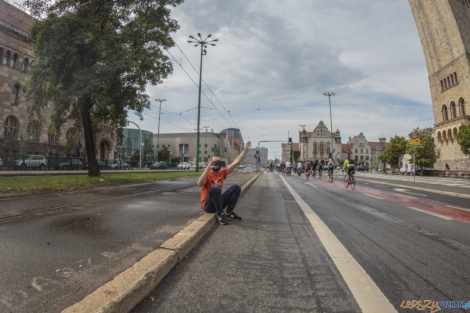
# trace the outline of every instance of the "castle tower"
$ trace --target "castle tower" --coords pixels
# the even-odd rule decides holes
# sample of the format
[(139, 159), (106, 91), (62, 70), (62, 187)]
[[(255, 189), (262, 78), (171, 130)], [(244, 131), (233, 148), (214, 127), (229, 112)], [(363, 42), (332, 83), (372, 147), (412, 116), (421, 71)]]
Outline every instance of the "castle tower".
[(410, 5), (418, 28), (425, 56), (428, 72), (433, 105), (434, 125), (435, 125), (434, 134), (438, 159), (435, 169), (445, 169), (447, 163), (451, 170), (470, 170), (470, 157), (463, 154), (458, 143), (457, 134), (461, 125), (470, 123), (470, 0), (441, 0), (437, 1), (423, 0), (409, 0)]

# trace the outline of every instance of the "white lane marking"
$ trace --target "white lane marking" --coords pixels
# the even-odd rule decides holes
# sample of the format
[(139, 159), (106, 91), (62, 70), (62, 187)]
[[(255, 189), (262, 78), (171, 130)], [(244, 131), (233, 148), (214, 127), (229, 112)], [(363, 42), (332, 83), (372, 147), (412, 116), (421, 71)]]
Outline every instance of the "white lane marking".
[(393, 188), (393, 190), (404, 193), (409, 194), (418, 195), (426, 197), (427, 195), (419, 193), (411, 192), (411, 191), (407, 189), (397, 188)]
[(386, 296), (382, 292), (366, 272), (357, 262), (331, 231), (328, 227), (301, 197), (293, 189), (281, 175), (281, 178), (308, 220), (343, 278), (363, 313), (375, 313), (379, 312), (386, 313), (397, 313), (397, 312)]
[(385, 200), (385, 199), (380, 197), (368, 194), (364, 194), (364, 195), (377, 199), (381, 200)]
[(319, 187), (311, 183), (307, 182), (303, 183), (311, 186), (315, 188), (317, 188)]
[(407, 206), (408, 208), (419, 212), (428, 214), (445, 220), (453, 220), (453, 218), (447, 217), (448, 216), (438, 214), (424, 210), (420, 209), (415, 207)]

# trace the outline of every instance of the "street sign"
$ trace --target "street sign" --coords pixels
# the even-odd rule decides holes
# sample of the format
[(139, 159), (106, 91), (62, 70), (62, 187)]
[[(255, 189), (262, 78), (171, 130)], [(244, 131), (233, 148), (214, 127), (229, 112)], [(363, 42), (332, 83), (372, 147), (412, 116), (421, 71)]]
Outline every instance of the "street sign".
[(420, 144), (420, 139), (409, 139), (409, 143), (410, 145), (419, 146)]

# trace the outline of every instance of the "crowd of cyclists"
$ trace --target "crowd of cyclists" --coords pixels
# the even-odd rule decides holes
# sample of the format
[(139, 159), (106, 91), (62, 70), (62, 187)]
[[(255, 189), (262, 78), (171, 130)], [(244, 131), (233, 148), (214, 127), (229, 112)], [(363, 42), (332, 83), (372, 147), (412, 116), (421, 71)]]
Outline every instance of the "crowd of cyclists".
[[(297, 174), (298, 176), (305, 175), (307, 180), (311, 177), (312, 178), (317, 177), (322, 177), (324, 169), (327, 171), (328, 179), (333, 182), (333, 178), (335, 167), (334, 161), (331, 158), (327, 160), (308, 160), (304, 162), (299, 161), (297, 164), (293, 164), (289, 161), (275, 164), (272, 162), (266, 165), (266, 169), (271, 172), (278, 171), (276, 172), (282, 173), (289, 176), (293, 173)], [(356, 166), (348, 157), (344, 162), (342, 168), (342, 172), (346, 173), (347, 177), (345, 181), (348, 185), (354, 183), (354, 175)], [(338, 166), (338, 170), (340, 169)]]

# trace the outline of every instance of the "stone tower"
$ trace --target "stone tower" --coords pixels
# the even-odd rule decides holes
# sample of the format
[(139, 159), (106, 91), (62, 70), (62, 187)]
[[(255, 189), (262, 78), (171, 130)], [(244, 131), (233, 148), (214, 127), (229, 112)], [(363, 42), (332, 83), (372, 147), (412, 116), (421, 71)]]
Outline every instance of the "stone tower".
[(438, 160), (435, 166), (436, 169), (446, 169), (446, 163), (451, 170), (470, 170), (470, 157), (463, 154), (458, 143), (457, 134), (461, 125), (470, 123), (470, 0), (409, 0), (410, 5), (418, 28), (425, 56), (428, 72), (433, 105), (434, 122), (435, 126), (434, 135)]

